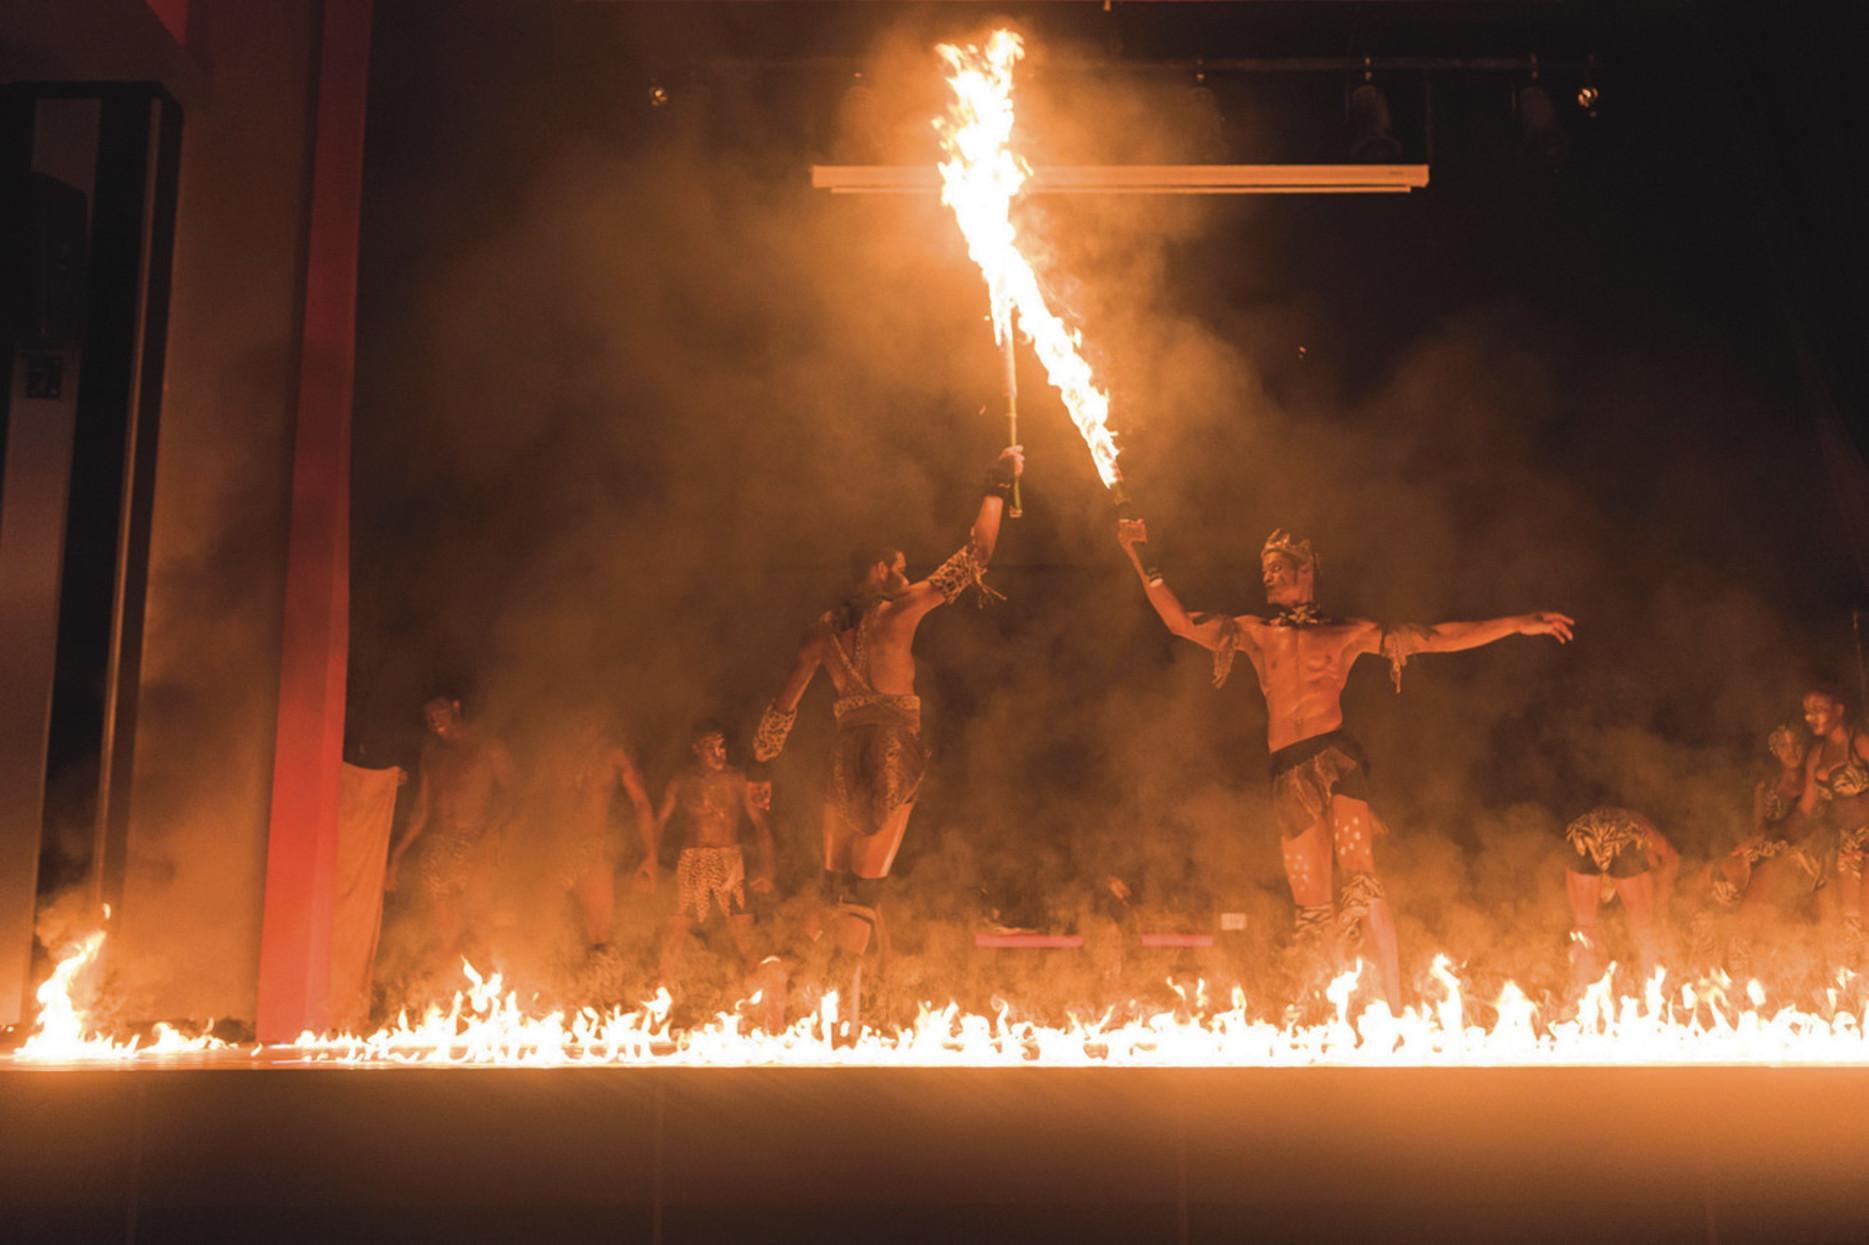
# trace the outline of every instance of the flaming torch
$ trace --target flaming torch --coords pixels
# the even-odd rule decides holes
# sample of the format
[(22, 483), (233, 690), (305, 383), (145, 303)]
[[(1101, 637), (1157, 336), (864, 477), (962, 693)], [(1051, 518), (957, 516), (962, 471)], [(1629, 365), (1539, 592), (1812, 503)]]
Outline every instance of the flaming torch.
[(940, 165), (942, 201), (952, 210), (972, 256), (987, 282), (995, 336), (1004, 357), (1009, 427), (1016, 442), (1016, 382), (1012, 359), (1014, 322), (1033, 348), (1090, 451), (1099, 476), (1122, 512), (1129, 507), (1117, 461), (1118, 451), (1108, 424), (1110, 396), (1097, 385), (1080, 349), (1082, 339), (1049, 306), (1035, 270), (1021, 248), (1010, 210), (1030, 174), (1030, 166), (1011, 149), (1013, 68), (1024, 52), (1019, 35), (1001, 28), (982, 47), (942, 44), (936, 50), (951, 71), (947, 80), (954, 96), (945, 114), (933, 121), (945, 158)]

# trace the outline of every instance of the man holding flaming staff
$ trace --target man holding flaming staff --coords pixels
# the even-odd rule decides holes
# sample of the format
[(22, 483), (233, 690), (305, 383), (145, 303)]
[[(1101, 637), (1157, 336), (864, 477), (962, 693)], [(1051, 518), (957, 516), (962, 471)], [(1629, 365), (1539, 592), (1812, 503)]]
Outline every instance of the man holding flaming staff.
[(756, 796), (771, 797), (765, 769), (782, 752), (803, 695), (820, 667), (828, 669), (836, 695), (833, 705), (837, 726), (829, 796), (823, 818), (823, 900), (836, 911), (834, 980), (850, 975), (845, 1016), (856, 1016), (861, 959), (878, 924), (881, 890), (900, 846), (918, 793), (924, 760), (913, 644), (917, 629), (930, 612), (972, 588), (988, 594), (983, 578), (995, 548), (1007, 502), (1024, 467), (1021, 445), (1005, 448), (987, 470), (984, 494), (966, 544), (923, 580), (910, 582), (901, 550), (876, 546), (853, 557), (854, 591), (844, 604), (822, 616), (806, 636), (777, 697), (766, 706), (754, 738)]
[[(1309, 541), (1275, 530), (1262, 548), (1262, 579), (1273, 616), (1190, 614), (1160, 575), (1150, 571), (1137, 548), (1149, 538), (1141, 518), (1122, 518), (1118, 524), (1118, 540), (1142, 580), (1148, 600), (1171, 632), (1213, 651), (1215, 686), (1224, 685), (1236, 655), (1244, 651), (1251, 661), (1267, 704), (1274, 818), (1280, 834), (1283, 863), (1296, 908), (1296, 940), (1300, 948), (1320, 955), (1332, 940), (1366, 937), (1383, 993), (1392, 1008), (1400, 1010), (1401, 985), (1394, 919), (1374, 865), (1373, 840), (1383, 829), (1369, 806), (1368, 764), (1360, 745), (1344, 730), (1341, 697), (1351, 668), (1360, 656), (1378, 653), (1389, 661), (1398, 693), (1403, 665), (1413, 655), (1473, 649), (1512, 635), (1550, 635), (1563, 644), (1572, 638), (1573, 619), (1548, 611), (1481, 621), (1386, 627), (1364, 620), (1338, 620), (1321, 615), (1314, 597), (1318, 561)], [(1333, 888), (1333, 861), (1343, 877)]]

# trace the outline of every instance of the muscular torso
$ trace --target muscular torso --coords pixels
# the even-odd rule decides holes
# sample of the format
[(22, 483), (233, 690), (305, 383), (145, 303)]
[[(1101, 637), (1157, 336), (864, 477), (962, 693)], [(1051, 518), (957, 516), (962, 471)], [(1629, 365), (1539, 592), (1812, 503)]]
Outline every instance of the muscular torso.
[(1251, 658), (1268, 710), (1268, 747), (1271, 752), (1342, 726), (1341, 694), (1356, 658), (1374, 650), (1379, 629), (1372, 622), (1350, 621), (1305, 627), (1274, 626), (1252, 615), (1236, 619), (1242, 631), (1241, 646)]
[(746, 781), (743, 771), (731, 768), (716, 770), (695, 766), (683, 772), (678, 778), (677, 805), (681, 817), (684, 846), (732, 846), (738, 844), (738, 827), (743, 804)]
[(492, 815), (500, 775), (493, 750), (498, 746), (478, 740), (431, 741), (424, 746), (422, 757), (423, 780), (427, 783), (432, 830), (445, 834), (476, 836), (485, 831)]
[[(1812, 761), (1815, 780), (1820, 788), (1828, 788), (1840, 770), (1853, 762), (1859, 766), (1869, 766), (1869, 761), (1863, 758), (1864, 738), (1853, 733), (1842, 742), (1826, 739), (1822, 741)], [(1855, 795), (1832, 791), (1828, 798), (1820, 800), (1818, 808), (1821, 813), (1824, 804), (1830, 805), (1833, 825), (1840, 830), (1849, 830), (1869, 823), (1869, 790)]]
[[(914, 693), (916, 669), (912, 646), (920, 618), (909, 616), (885, 603), (875, 607), (877, 615), (868, 623), (857, 672), (868, 679), (871, 691), (899, 696)], [(852, 686), (840, 663), (827, 655), (824, 664), (829, 671), (838, 695), (842, 697), (865, 689)], [(826, 632), (819, 642), (826, 645), (837, 644), (848, 657), (856, 650), (857, 628), (838, 633)]]
[(576, 833), (598, 832), (605, 829), (621, 766), (618, 749), (613, 745), (598, 739), (569, 747), (554, 760), (551, 777), (555, 804), (567, 830)]

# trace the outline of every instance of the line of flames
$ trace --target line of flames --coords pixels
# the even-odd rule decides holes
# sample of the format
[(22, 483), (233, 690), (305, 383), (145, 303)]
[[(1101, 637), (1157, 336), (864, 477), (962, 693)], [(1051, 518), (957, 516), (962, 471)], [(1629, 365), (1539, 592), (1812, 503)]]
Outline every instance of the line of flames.
[(945, 159), (940, 165), (942, 202), (951, 207), (971, 254), (987, 282), (996, 341), (1006, 342), (1015, 317), (1090, 450), (1100, 478), (1107, 487), (1119, 482), (1116, 445), (1108, 424), (1110, 399), (1097, 384), (1081, 351), (1081, 337), (1051, 310), (1034, 268), (1021, 249), (1010, 209), (1031, 171), (1010, 146), (1014, 117), (1012, 98), (1013, 66), (1024, 53), (1019, 35), (1004, 29), (995, 31), (984, 47), (942, 44), (936, 50), (952, 71), (948, 81), (954, 96), (945, 115), (933, 121)]
[[(1184, 990), (1177, 1009), (1113, 1008), (1098, 1017), (1053, 1025), (1015, 1018), (1004, 1002), (989, 1016), (925, 1002), (911, 1025), (886, 1030), (841, 1021), (836, 994), (826, 994), (814, 1012), (775, 1032), (757, 1026), (758, 994), (694, 1027), (673, 1029), (667, 990), (633, 1008), (531, 1011), (497, 973), (483, 974), (464, 960), (467, 987), (413, 1019), (408, 1012), (371, 1034), (302, 1035), (287, 1048), (252, 1047), (250, 1053), (310, 1063), (493, 1066), (1096, 1066), (1259, 1067), (1332, 1066), (1733, 1065), (1836, 1065), (1869, 1063), (1869, 1000), (1853, 1011), (1840, 1002), (1852, 989), (1852, 975), (1840, 972), (1823, 1015), (1787, 1005), (1767, 1010), (1765, 990), (1754, 980), (1738, 991), (1723, 976), (1667, 990), (1662, 972), (1649, 981), (1641, 997), (1615, 995), (1609, 973), (1586, 991), (1572, 1016), (1546, 1021), (1523, 991), (1508, 981), (1496, 1003), (1491, 1026), (1469, 1022), (1462, 983), (1444, 954), (1430, 969), (1442, 997), (1396, 1014), (1378, 1001), (1351, 1015), (1361, 967), (1338, 976), (1325, 991), (1333, 1015), (1315, 1025), (1255, 1016), (1237, 986), (1223, 1008), (1210, 998), (1204, 982)], [(41, 1011), (35, 1032), (13, 1058), (34, 1063), (126, 1063), (147, 1057), (234, 1049), (210, 1034), (189, 1036), (163, 1025), (149, 1044), (94, 1034), (70, 996), (74, 981), (94, 959), (104, 938), (100, 931), (63, 959), (38, 993)]]

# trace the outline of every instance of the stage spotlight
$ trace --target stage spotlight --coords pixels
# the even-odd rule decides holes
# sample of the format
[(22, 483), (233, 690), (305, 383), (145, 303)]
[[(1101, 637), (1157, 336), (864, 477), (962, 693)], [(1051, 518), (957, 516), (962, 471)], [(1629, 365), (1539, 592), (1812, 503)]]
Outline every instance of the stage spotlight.
[(1394, 134), (1392, 116), (1385, 94), (1367, 76), (1350, 94), (1348, 104), (1349, 155), (1352, 161), (1358, 163), (1391, 164), (1399, 162), (1403, 148)]
[(1596, 119), (1600, 105), (1600, 91), (1594, 80), (1596, 61), (1593, 53), (1586, 61), (1583, 84), (1579, 88), (1576, 98), (1578, 105), (1590, 119)]
[(1516, 99), (1522, 153), (1531, 160), (1553, 166), (1562, 159), (1568, 145), (1568, 139), (1559, 121), (1555, 106), (1549, 94), (1535, 79), (1517, 92)]
[(648, 92), (648, 102), (650, 107), (654, 109), (664, 108), (670, 103), (671, 97), (667, 89), (660, 83), (652, 80)]

